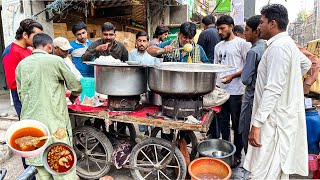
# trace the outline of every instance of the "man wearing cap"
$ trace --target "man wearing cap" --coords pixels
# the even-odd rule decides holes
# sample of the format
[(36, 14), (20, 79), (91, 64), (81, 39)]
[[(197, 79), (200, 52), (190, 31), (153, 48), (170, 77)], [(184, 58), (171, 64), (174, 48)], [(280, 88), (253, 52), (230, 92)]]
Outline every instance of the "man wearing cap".
[(68, 66), (77, 79), (80, 80), (82, 77), (81, 73), (79, 71), (75, 66), (71, 60), (68, 56), (68, 50), (72, 49), (72, 47), (69, 43), (69, 42), (66, 38), (60, 37), (58, 37), (53, 40), (54, 51), (53, 49), (53, 54), (58, 56), (64, 59), (65, 62)]

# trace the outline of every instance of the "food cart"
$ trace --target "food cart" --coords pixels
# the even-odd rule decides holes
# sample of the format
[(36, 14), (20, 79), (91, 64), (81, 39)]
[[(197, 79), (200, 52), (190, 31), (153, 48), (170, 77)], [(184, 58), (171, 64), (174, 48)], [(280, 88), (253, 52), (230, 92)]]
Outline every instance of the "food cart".
[[(97, 93), (108, 94), (108, 100), (105, 106), (88, 109), (75, 105), (69, 106), (69, 113), (75, 128), (73, 132), (74, 149), (77, 155), (77, 173), (80, 177), (88, 179), (98, 179), (108, 172), (112, 164), (111, 157), (113, 153), (113, 144), (125, 142), (121, 140), (130, 140), (132, 147), (129, 162), (120, 167), (129, 168), (134, 179), (185, 179), (187, 170), (185, 158), (178, 148), (178, 142), (181, 138), (185, 138), (189, 147), (191, 161), (196, 155), (197, 139), (194, 132), (198, 131), (205, 135), (215, 114), (212, 108), (207, 109), (203, 108), (203, 95), (213, 91), (215, 85), (216, 73), (233, 70), (233, 67), (211, 64), (189, 63), (162, 63), (158, 66), (148, 67), (135, 64), (117, 63), (88, 63), (95, 66), (95, 86)], [(162, 106), (155, 106), (151, 104), (140, 104), (140, 95), (147, 92), (147, 87), (157, 94), (161, 94)], [(136, 144), (135, 142), (136, 136), (134, 124), (144, 125), (152, 127), (151, 136)], [(91, 120), (92, 126), (84, 126), (84, 116)]]

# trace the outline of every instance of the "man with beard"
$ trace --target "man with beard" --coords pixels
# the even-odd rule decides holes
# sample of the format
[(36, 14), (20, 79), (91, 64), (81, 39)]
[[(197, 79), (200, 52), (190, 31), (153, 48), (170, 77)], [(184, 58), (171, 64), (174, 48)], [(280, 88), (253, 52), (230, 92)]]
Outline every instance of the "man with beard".
[[(209, 61), (202, 47), (197, 44), (195, 44), (193, 39), (196, 34), (196, 26), (194, 23), (188, 22), (184, 22), (180, 27), (180, 31), (178, 34), (178, 38), (173, 40), (166, 41), (161, 43), (156, 46), (152, 46), (148, 48), (148, 53), (154, 57), (163, 58), (164, 63), (165, 62), (189, 62), (196, 63), (201, 62), (208, 63)], [(186, 44), (192, 44), (193, 48), (191, 52), (187, 52), (177, 49), (182, 47)], [(159, 54), (158, 51), (160, 50), (164, 50), (165, 54)]]
[(107, 22), (102, 25), (102, 31), (103, 37), (100, 39), (92, 43), (85, 53), (82, 57), (82, 61), (92, 61), (93, 58), (98, 58), (101, 56), (107, 56), (111, 55), (111, 56), (116, 59), (120, 59), (123, 63), (124, 62), (128, 60), (128, 52), (126, 48), (123, 44), (118, 41), (115, 40), (116, 36), (115, 27), (112, 23), (108, 22)]
[(83, 22), (79, 22), (75, 24), (74, 24), (72, 28), (72, 31), (75, 36), (76, 36), (76, 40), (70, 42), (70, 46), (71, 45), (73, 49), (70, 49), (69, 52), (71, 54), (73, 62), (74, 63), (76, 67), (80, 72), (83, 77), (94, 77), (94, 67), (83, 63), (82, 62), (81, 58), (82, 56), (93, 41), (88, 39), (87, 38), (87, 25)]
[(222, 106), (221, 112), (218, 115), (218, 119), (221, 131), (222, 137), (225, 140), (230, 141), (230, 115), (231, 117), (232, 124), (232, 128), (234, 131), (234, 143), (236, 147), (236, 151), (235, 153), (233, 167), (235, 167), (239, 165), (241, 161), (241, 153), (243, 146), (241, 140), (241, 136), (238, 132), (240, 113), (241, 112), (242, 96), (244, 93), (244, 86), (241, 81), (241, 77), (242, 69), (245, 63), (246, 59), (246, 55), (251, 46), (249, 42), (248, 44), (245, 40), (234, 35), (233, 30), (234, 25), (234, 21), (231, 16), (227, 15), (222, 15), (217, 21), (217, 27), (219, 34), (223, 41), (220, 42), (215, 46), (214, 61), (215, 64), (219, 64), (228, 65), (238, 69), (231, 71), (223, 73), (219, 73), (219, 76), (217, 78), (217, 84), (223, 89), (227, 91), (230, 95), (229, 100), (225, 102)]
[(66, 38), (62, 37), (58, 37), (53, 40), (54, 51), (53, 49), (53, 54), (58, 56), (64, 59), (65, 62), (68, 66), (77, 79), (80, 81), (80, 80), (82, 77), (81, 73), (78, 70), (68, 56), (68, 50), (72, 49), (71, 45), (70, 45), (68, 40)]
[(169, 29), (167, 26), (160, 25), (159, 24), (156, 28), (155, 32), (153, 36), (153, 38), (150, 42), (150, 46), (158, 45), (158, 44), (162, 42), (166, 39), (168, 35)]
[(137, 49), (133, 50), (129, 53), (129, 61), (136, 61), (140, 62), (145, 65), (153, 65), (161, 62), (156, 58), (147, 53), (147, 48), (149, 45), (149, 37), (147, 33), (142, 31), (143, 32), (138, 32), (136, 35), (136, 45)]
[(283, 5), (277, 4), (271, 4), (263, 7), (261, 11), (262, 16), (259, 27), (260, 31), (260, 38), (267, 40), (267, 48), (264, 53), (259, 64), (256, 82), (252, 113), (251, 128), (248, 139), (250, 144), (243, 167), (247, 170), (251, 172), (250, 179), (289, 179), (289, 174), (298, 174), (304, 176), (309, 175), (308, 166), (308, 153), (306, 123), (302, 77), (311, 68), (311, 62), (306, 56), (301, 53), (296, 45), (286, 31), (289, 22), (287, 9)]

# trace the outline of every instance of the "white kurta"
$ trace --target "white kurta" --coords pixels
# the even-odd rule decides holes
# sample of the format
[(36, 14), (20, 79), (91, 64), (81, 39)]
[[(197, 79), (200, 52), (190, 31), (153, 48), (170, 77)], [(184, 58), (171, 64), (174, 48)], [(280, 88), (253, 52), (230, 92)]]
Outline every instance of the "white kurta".
[(251, 124), (256, 127), (260, 127), (260, 142), (263, 147), (256, 148), (249, 145), (248, 150), (244, 164), (244, 168), (250, 171), (253, 179), (271, 179), (280, 177), (276, 173), (308, 175), (308, 153), (306, 129), (306, 122), (305, 115), (302, 76), (308, 71), (311, 66), (311, 61), (301, 53), (293, 41), (286, 32), (281, 32), (267, 41), (267, 48), (262, 58), (258, 68), (258, 72), (255, 90)]

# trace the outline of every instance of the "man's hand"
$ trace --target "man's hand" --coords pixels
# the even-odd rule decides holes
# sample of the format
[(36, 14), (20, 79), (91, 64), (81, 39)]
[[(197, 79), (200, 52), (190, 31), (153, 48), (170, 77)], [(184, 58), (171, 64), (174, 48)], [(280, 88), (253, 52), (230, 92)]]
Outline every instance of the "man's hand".
[(72, 104), (74, 104), (74, 103), (78, 96), (76, 96), (72, 94), (70, 94), (69, 99)]
[(166, 54), (172, 53), (175, 48), (174, 46), (168, 45), (169, 46), (165, 46), (164, 49)]
[(110, 45), (110, 43), (105, 43), (107, 44), (102, 44), (98, 46), (95, 48), (97, 52), (98, 51), (101, 52), (99, 51), (104, 51), (108, 50), (108, 48)]
[(259, 147), (263, 146), (259, 143), (260, 130), (261, 129), (253, 126), (252, 126), (251, 130), (249, 134), (248, 140), (250, 145), (252, 145), (254, 147)]
[(231, 82), (232, 81), (234, 77), (232, 73), (231, 75), (228, 75), (222, 78), (222, 82), (223, 84), (227, 84)]

